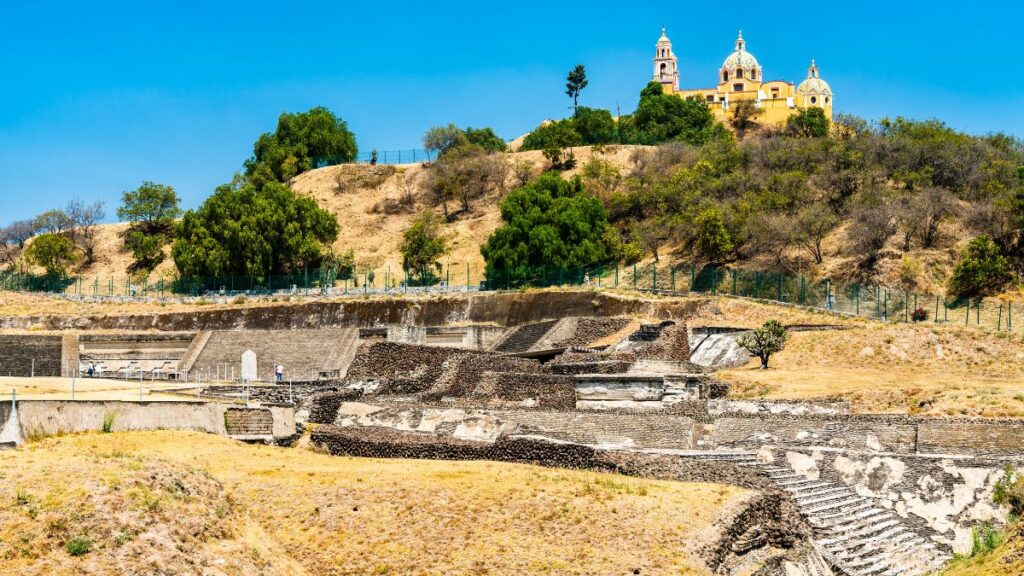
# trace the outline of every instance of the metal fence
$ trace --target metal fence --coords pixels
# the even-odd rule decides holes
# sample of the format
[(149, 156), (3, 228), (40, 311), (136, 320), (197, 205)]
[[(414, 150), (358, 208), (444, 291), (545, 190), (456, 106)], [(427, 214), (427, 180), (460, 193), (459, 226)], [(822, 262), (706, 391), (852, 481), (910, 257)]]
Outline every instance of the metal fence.
[(424, 149), (406, 149), (402, 150), (381, 151), (373, 150), (361, 153), (356, 160), (357, 163), (372, 164), (402, 164), (433, 161), (436, 155)]
[(79, 297), (147, 298), (294, 294), (317, 295), (383, 294), (509, 290), (531, 287), (583, 286), (626, 289), (670, 294), (707, 293), (753, 298), (816, 308), (861, 317), (900, 322), (927, 322), (981, 326), (998, 331), (1024, 332), (1024, 305), (996, 299), (957, 299), (935, 294), (870, 285), (819, 280), (779, 272), (687, 265), (650, 264), (625, 266), (614, 264), (584, 268), (549, 267), (473, 270), (469, 265), (414, 271), (384, 267), (343, 270), (310, 270), (261, 278), (234, 276), (202, 278), (156, 277), (45, 277), (15, 273), (0, 273), (0, 289), (56, 293)]

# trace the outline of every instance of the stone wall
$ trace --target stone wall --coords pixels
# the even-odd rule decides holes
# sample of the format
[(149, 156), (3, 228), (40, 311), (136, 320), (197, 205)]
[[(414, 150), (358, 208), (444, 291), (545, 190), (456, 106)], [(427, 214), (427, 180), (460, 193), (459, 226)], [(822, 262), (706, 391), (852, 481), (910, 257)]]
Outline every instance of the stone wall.
[[(228, 436), (226, 411), (238, 408), (230, 405), (199, 402), (134, 402), (112, 401), (40, 401), (18, 401), (18, 419), (23, 438), (85, 432), (101, 431), (104, 427), (104, 421), (110, 419), (112, 431), (169, 429), (201, 431)], [(285, 438), (295, 434), (294, 410), (289, 406), (268, 406), (259, 409), (269, 416), (271, 423), (270, 429), (265, 433), (268, 438)]]
[(439, 326), (461, 323), (513, 326), (570, 316), (588, 317), (645, 316), (681, 320), (691, 317), (709, 298), (701, 297), (667, 300), (650, 300), (591, 290), (573, 290), (466, 294), (415, 298), (358, 298), (300, 303), (286, 303), (155, 314), (135, 314), (77, 317), (37, 315), (0, 318), (0, 329), (90, 330), (159, 331), (178, 331), (310, 328), (334, 326), (378, 326), (392, 324)]
[(7, 376), (28, 377), (32, 375), (48, 377), (58, 377), (63, 375), (62, 360), (63, 342), (61, 336), (19, 335), (0, 335), (0, 375)]
[(273, 417), (270, 411), (262, 408), (228, 408), (224, 414), (224, 424), (227, 435), (234, 437), (251, 437), (270, 436), (273, 432)]

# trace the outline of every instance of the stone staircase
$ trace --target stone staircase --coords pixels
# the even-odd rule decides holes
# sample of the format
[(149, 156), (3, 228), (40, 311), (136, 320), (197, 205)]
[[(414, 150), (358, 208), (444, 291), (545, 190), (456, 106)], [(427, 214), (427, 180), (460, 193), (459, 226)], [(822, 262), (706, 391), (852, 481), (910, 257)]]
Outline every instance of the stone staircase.
[(914, 532), (892, 511), (876, 505), (869, 499), (858, 495), (844, 485), (826, 481), (811, 480), (788, 468), (762, 467), (763, 471), (781, 488), (792, 495), (802, 513), (816, 532), (815, 545), (825, 558), (851, 576), (921, 576), (935, 572), (951, 557), (932, 543)]
[(667, 327), (676, 324), (671, 321), (666, 321), (659, 324), (641, 324), (640, 328), (635, 332), (629, 335), (628, 340), (632, 342), (652, 342), (658, 339), (662, 331)]
[(337, 346), (330, 349), (330, 352), (320, 373), (320, 378), (331, 379), (339, 379), (344, 377), (347, 373), (349, 367), (354, 359), (360, 345), (359, 332), (359, 328), (348, 328), (343, 330)]
[(556, 320), (526, 325), (514, 329), (493, 348), (493, 352), (506, 353), (516, 353), (527, 352), (545, 336), (559, 321)]
[(799, 568), (809, 575), (838, 573), (853, 576), (924, 576), (938, 571), (952, 556), (908, 527), (903, 520), (892, 511), (876, 505), (869, 499), (858, 495), (843, 484), (821, 480), (813, 480), (788, 468), (762, 462), (754, 453), (728, 452), (709, 452), (703, 455), (687, 454), (691, 458), (728, 462), (757, 469), (770, 478), (776, 486), (789, 493), (815, 533), (814, 544), (823, 559), (834, 569), (830, 572), (823, 572), (821, 564), (810, 555)]
[(316, 380), (322, 376), (325, 369), (330, 368), (339, 372), (346, 353), (341, 349), (352, 345), (352, 340), (358, 332), (347, 328), (321, 328), (315, 329), (214, 331), (191, 367), (193, 372), (199, 371), (205, 379), (224, 379), (224, 373), (230, 380), (233, 369), (236, 380), (240, 375), (241, 354), (247, 350), (255, 352), (257, 357), (258, 381), (274, 381), (274, 363), (280, 363), (285, 367), (285, 380)]

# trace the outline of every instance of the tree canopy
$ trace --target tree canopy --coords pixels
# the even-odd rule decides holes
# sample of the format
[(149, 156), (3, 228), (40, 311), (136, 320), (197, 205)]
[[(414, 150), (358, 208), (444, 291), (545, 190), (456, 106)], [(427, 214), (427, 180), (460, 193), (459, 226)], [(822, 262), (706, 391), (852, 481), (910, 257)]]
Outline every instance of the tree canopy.
[(556, 173), (548, 172), (533, 182), (511, 192), (501, 203), (500, 208), (503, 223), (488, 239), (481, 250), (489, 270), (498, 270), (525, 266), (534, 267), (584, 267), (607, 261), (610, 255), (606, 239), (607, 215), (600, 201), (586, 192), (580, 179), (565, 180)]
[(29, 263), (43, 267), (49, 276), (65, 276), (66, 268), (77, 260), (74, 244), (66, 234), (58, 233), (45, 233), (34, 238), (25, 253), (27, 259)]
[(269, 182), (286, 183), (296, 176), (311, 169), (352, 161), (357, 157), (358, 149), (355, 138), (345, 122), (323, 107), (316, 107), (304, 113), (281, 113), (275, 132), (262, 134), (255, 143), (253, 156), (245, 162), (245, 175), (250, 182), (259, 187)]
[(589, 82), (586, 75), (585, 67), (581, 64), (578, 64), (567, 74), (566, 95), (572, 98), (574, 110), (578, 109), (578, 100), (582, 90), (588, 86)]
[(122, 192), (122, 204), (117, 210), (117, 215), (120, 220), (138, 224), (148, 232), (168, 229), (175, 219), (181, 215), (180, 200), (173, 187), (148, 181), (144, 181), (139, 187), (133, 190)]
[(421, 281), (425, 281), (436, 272), (440, 272), (442, 265), (439, 259), (448, 252), (449, 248), (447, 240), (443, 234), (441, 218), (431, 211), (426, 211), (415, 217), (403, 234), (401, 249), (403, 260), (403, 268), (414, 276), (419, 277)]
[(283, 183), (269, 182), (258, 188), (250, 182), (222, 185), (197, 210), (187, 212), (180, 223), (172, 254), (178, 270), (185, 277), (220, 277), (232, 275), (255, 278), (261, 281), (271, 274), (287, 273), (318, 265), (329, 252), (330, 245), (338, 236), (338, 223), (333, 214), (319, 207), (313, 199), (297, 195)]

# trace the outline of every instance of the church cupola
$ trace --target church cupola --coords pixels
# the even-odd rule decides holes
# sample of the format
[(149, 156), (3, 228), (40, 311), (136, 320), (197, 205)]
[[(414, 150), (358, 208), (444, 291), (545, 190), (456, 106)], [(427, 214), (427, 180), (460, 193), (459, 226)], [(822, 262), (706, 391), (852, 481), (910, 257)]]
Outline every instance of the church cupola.
[(750, 89), (748, 83), (758, 84), (763, 82), (762, 70), (756, 58), (746, 50), (746, 43), (740, 31), (735, 44), (735, 50), (726, 58), (720, 70), (719, 83), (725, 83), (732, 82), (731, 91), (744, 91)]
[(666, 34), (665, 27), (662, 27), (662, 33), (656, 45), (656, 54), (654, 60), (654, 75), (653, 80), (661, 84), (667, 92), (674, 92), (678, 90), (679, 84), (678, 61), (672, 50), (672, 44)]
[(796, 91), (798, 103), (805, 107), (812, 107), (831, 108), (833, 95), (829, 84), (819, 76), (819, 70), (814, 60), (812, 60), (808, 72), (807, 78), (798, 86)]

